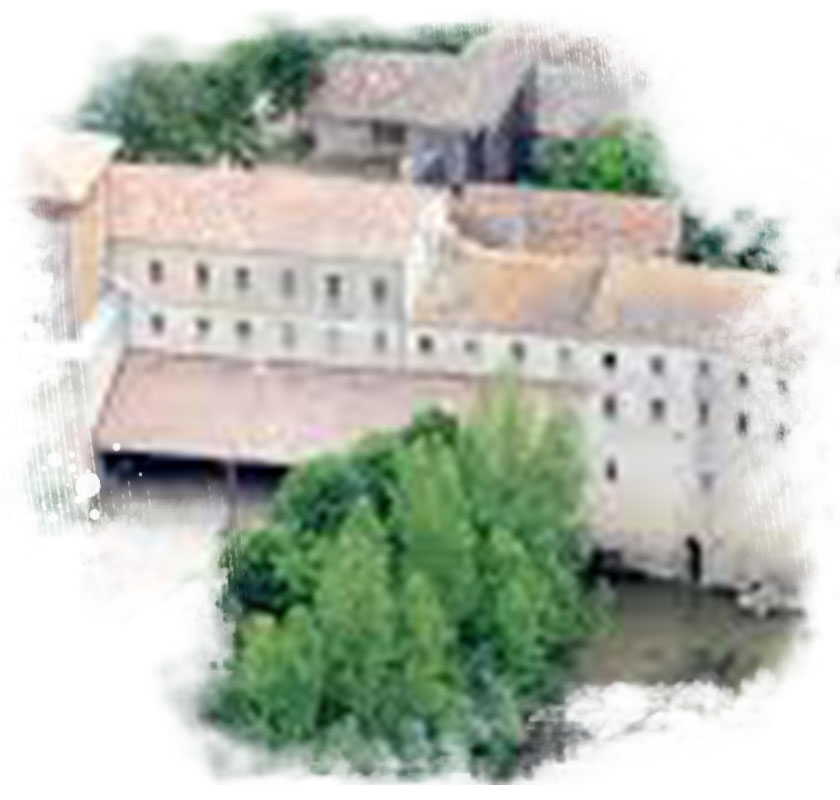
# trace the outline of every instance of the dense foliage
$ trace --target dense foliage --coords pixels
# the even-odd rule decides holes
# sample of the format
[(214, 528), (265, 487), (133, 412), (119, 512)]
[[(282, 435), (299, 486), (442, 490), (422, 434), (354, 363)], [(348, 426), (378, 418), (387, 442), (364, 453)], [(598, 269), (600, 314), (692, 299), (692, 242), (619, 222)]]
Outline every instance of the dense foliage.
[(219, 604), (235, 625), (233, 653), (208, 695), (208, 716), (241, 736), (273, 748), (304, 750), (323, 769), (343, 765), (362, 772), (397, 771), (408, 774), (465, 765), (498, 778), (514, 770), (524, 742), (528, 717), (547, 703), (559, 703), (577, 651), (598, 626), (602, 611), (580, 580), (583, 557), (581, 493), (583, 480), (574, 421), (563, 414), (538, 416), (511, 387), (487, 394), (463, 424), (440, 412), (424, 412), (407, 429), (366, 439), (347, 453), (316, 458), (294, 470), (279, 489), (268, 526), (235, 535), (221, 557), (227, 580)]
[[(529, 182), (539, 187), (563, 190), (594, 191), (653, 197), (674, 197), (676, 192), (668, 173), (664, 147), (653, 132), (640, 125), (621, 120), (612, 120), (596, 137), (566, 140), (545, 140), (537, 143)], [(781, 238), (780, 224), (775, 220), (759, 217), (751, 210), (738, 210), (726, 221), (712, 222), (693, 210), (683, 209), (678, 257), (685, 262), (709, 266), (778, 272)]]
[(300, 110), (317, 80), (323, 59), (335, 49), (346, 47), (373, 50), (396, 50), (456, 52), (488, 26), (452, 25), (393, 32), (368, 28), (333, 26), (311, 31), (278, 26), (261, 35), (232, 42), (205, 59), (190, 59), (155, 49), (111, 68), (85, 101), (78, 117), (83, 127), (115, 134), (122, 142), (120, 157), (130, 161), (213, 163), (225, 158), (244, 165), (275, 156), (279, 145), (295, 156), (306, 150), (299, 138), (279, 143), (265, 136), (260, 120)]

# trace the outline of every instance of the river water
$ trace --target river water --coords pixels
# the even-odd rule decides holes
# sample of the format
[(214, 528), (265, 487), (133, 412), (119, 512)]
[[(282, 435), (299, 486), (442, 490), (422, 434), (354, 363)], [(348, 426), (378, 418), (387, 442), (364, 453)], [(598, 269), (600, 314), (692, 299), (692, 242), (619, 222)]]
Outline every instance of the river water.
[[(165, 696), (175, 701), (192, 732), (209, 740), (214, 736), (196, 726), (194, 712), (198, 689), (208, 675), (208, 665), (219, 658), (230, 632), (221, 625), (214, 603), (222, 578), (216, 564), (224, 526), (229, 520), (222, 476), (208, 472), (135, 468), (131, 473), (105, 483), (101, 497), (101, 518), (90, 524), (86, 537), (94, 545), (85, 581), (94, 601), (121, 625), (127, 619), (144, 638), (131, 634), (132, 645), (163, 679)], [(732, 689), (760, 673), (779, 672), (802, 627), (793, 617), (753, 618), (738, 610), (731, 598), (665, 582), (624, 582), (611, 587), (615, 623), (586, 650), (580, 663), (577, 718), (610, 718), (610, 694), (619, 684), (647, 693), (661, 705), (663, 689), (684, 687), (689, 680), (716, 690), (727, 703)], [(277, 481), (253, 475), (243, 482), (237, 512), (239, 527), (259, 523)], [(249, 756), (239, 756), (239, 766), (232, 766), (224, 743), (213, 739), (205, 753), (223, 773), (248, 771)], [(629, 730), (648, 712), (644, 702), (622, 728)], [(593, 692), (600, 698), (593, 707)]]

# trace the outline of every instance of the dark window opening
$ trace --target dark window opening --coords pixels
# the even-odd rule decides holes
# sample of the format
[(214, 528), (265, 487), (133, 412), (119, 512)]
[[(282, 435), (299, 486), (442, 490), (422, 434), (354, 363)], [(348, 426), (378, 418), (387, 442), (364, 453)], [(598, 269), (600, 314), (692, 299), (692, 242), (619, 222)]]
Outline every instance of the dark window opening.
[(431, 354), (434, 350), (434, 339), (428, 335), (421, 335), (418, 339), (418, 347), (421, 353), (426, 354)]
[(566, 345), (562, 345), (558, 350), (558, 359), (561, 366), (566, 366), (571, 362), (572, 356), (572, 351), (570, 347)]
[(687, 554), (687, 570), (689, 579), (691, 583), (697, 585), (701, 583), (703, 571), (703, 558), (702, 547), (697, 538), (693, 536), (689, 536), (685, 541)]
[(710, 405), (708, 401), (702, 400), (698, 403), (698, 423), (700, 426), (704, 426), (708, 425), (710, 416)]
[(607, 481), (612, 482), (616, 482), (618, 478), (618, 466), (616, 460), (612, 458), (607, 460), (605, 467), (605, 476)]
[(378, 353), (382, 353), (386, 352), (388, 345), (387, 336), (384, 331), (377, 331), (374, 336), (374, 348)]
[(406, 130), (404, 126), (399, 124), (380, 122), (373, 122), (371, 130), (373, 139), (376, 144), (395, 145), (400, 145), (404, 144), (406, 137)]
[(467, 355), (474, 357), (478, 355), (480, 350), (479, 343), (474, 339), (469, 339), (464, 342), (464, 350)]
[(745, 437), (749, 431), (749, 420), (748, 415), (744, 412), (739, 412), (736, 421), (736, 429), (738, 434)]
[(342, 280), (340, 275), (334, 274), (326, 276), (326, 291), (328, 299), (332, 303), (338, 303), (340, 299), (342, 290)]
[(785, 379), (778, 379), (777, 384), (779, 393), (783, 395), (787, 395), (789, 390), (788, 384)]
[(603, 400), (603, 412), (606, 417), (611, 419), (617, 417), (617, 401), (615, 396), (611, 395), (606, 395)]
[(246, 320), (241, 320), (236, 323), (235, 328), (237, 337), (241, 340), (248, 340), (252, 335), (253, 331), (253, 327), (250, 321)]
[(650, 360), (650, 365), (652, 373), (656, 375), (663, 375), (665, 371), (665, 359), (661, 356), (653, 356)]
[(783, 442), (787, 439), (789, 431), (787, 427), (784, 423), (780, 423), (777, 427), (776, 434), (776, 438), (778, 442)]
[(250, 271), (244, 267), (240, 267), (236, 269), (235, 276), (235, 283), (238, 291), (247, 291), (250, 287)]
[(739, 389), (747, 389), (749, 386), (749, 375), (745, 372), (739, 372), (737, 376), (737, 385)]
[(709, 376), (711, 371), (711, 367), (710, 362), (706, 359), (701, 359), (698, 363), (698, 375), (705, 377)]
[(154, 260), (149, 263), (149, 281), (156, 284), (163, 282), (164, 272), (163, 263), (158, 260)]
[(387, 282), (383, 279), (374, 279), (371, 287), (372, 295), (375, 304), (380, 305), (384, 304), (387, 298)]
[(163, 333), (165, 329), (165, 319), (163, 315), (157, 313), (150, 316), (150, 326), (152, 331), (155, 335), (159, 335)]
[(525, 346), (522, 342), (516, 341), (511, 344), (511, 354), (514, 360), (518, 363), (524, 362), (526, 355), (526, 350)]
[(206, 264), (202, 263), (196, 264), (195, 273), (196, 283), (199, 289), (204, 290), (208, 288), (210, 281), (210, 276), (209, 269)]
[(196, 319), (195, 325), (196, 329), (196, 332), (200, 338), (206, 337), (209, 333), (211, 326), (209, 319), (202, 317)]
[(702, 472), (699, 477), (701, 489), (706, 493), (710, 492), (714, 485), (714, 474), (707, 472)]
[(650, 412), (652, 421), (657, 422), (661, 422), (665, 419), (666, 409), (665, 401), (660, 398), (654, 398), (650, 404)]
[(294, 270), (288, 269), (282, 272), (281, 277), (281, 292), (285, 298), (292, 298), (296, 292), (296, 282)]
[(616, 353), (612, 352), (608, 352), (603, 355), (602, 360), (603, 365), (606, 370), (610, 371), (614, 371), (617, 366), (617, 357)]

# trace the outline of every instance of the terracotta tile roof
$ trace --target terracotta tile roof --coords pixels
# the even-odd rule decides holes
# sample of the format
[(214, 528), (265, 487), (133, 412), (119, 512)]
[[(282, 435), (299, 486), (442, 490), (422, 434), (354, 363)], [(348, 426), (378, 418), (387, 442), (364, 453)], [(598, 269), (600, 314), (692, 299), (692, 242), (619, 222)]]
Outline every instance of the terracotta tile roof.
[(543, 253), (568, 253), (594, 250), (611, 253), (625, 252), (641, 255), (659, 255), (675, 252), (679, 235), (679, 212), (674, 205), (659, 199), (622, 196), (615, 194), (542, 190), (506, 185), (479, 184), (469, 186), (460, 200), (453, 204), (453, 218), (464, 232), (491, 246), (512, 246)]
[(434, 195), (433, 190), (404, 183), (364, 181), (347, 177), (315, 175), (292, 169), (269, 167), (246, 170), (229, 167), (201, 167), (119, 164), (111, 168), (108, 178), (109, 206), (108, 232), (112, 239), (208, 247), (232, 250), (272, 250), (306, 253), (315, 256), (401, 260), (408, 252), (419, 212)]
[(510, 104), (520, 84), (522, 72), (527, 66), (518, 60), (504, 57), (486, 58), (483, 53), (463, 57), (441, 54), (379, 53), (346, 50), (335, 53), (326, 61), (322, 83), (314, 92), (307, 106), (307, 115), (319, 115), (350, 120), (372, 120), (460, 130), (471, 130), (497, 121)]
[(87, 132), (50, 129), (38, 133), (29, 144), (24, 154), (23, 165), (24, 190), (30, 199), (55, 203), (75, 205), (84, 201), (96, 181), (107, 167), (119, 145), (118, 140), (113, 137)]
[[(243, 361), (191, 357), (179, 358), (133, 350), (126, 356), (93, 435), (98, 449), (108, 452), (119, 442), (121, 452), (145, 452), (217, 459), (237, 459), (254, 463), (281, 464), (297, 461), (329, 448), (343, 447), (369, 431), (402, 426), (418, 411), (437, 403), (454, 412), (466, 412), (483, 383), (477, 379), (411, 375), (403, 372), (346, 370), (309, 365), (271, 364), (258, 368)], [(562, 388), (528, 385), (524, 391), (542, 402), (559, 402), (566, 396)]]

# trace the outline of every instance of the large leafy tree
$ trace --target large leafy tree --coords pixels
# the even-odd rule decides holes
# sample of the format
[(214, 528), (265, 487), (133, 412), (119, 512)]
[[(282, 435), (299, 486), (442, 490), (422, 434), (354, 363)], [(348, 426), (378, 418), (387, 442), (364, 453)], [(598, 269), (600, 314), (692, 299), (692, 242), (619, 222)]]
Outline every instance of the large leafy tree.
[[(227, 580), (219, 602), (235, 624), (232, 654), (210, 696), (212, 716), (233, 730), (271, 746), (305, 745), (322, 766), (341, 761), (362, 772), (391, 769), (423, 771), (465, 761), (498, 777), (514, 769), (526, 735), (528, 717), (545, 702), (561, 702), (579, 648), (597, 628), (599, 606), (584, 588), (581, 572), (584, 530), (583, 479), (574, 420), (559, 411), (538, 413), (509, 379), (490, 391), (463, 422), (437, 411), (422, 412), (407, 428), (366, 438), (346, 452), (315, 459), (295, 469), (280, 488), (265, 529), (234, 535), (221, 557)], [(312, 681), (303, 680), (304, 666), (311, 665)], [(274, 695), (297, 691), (295, 700)]]

